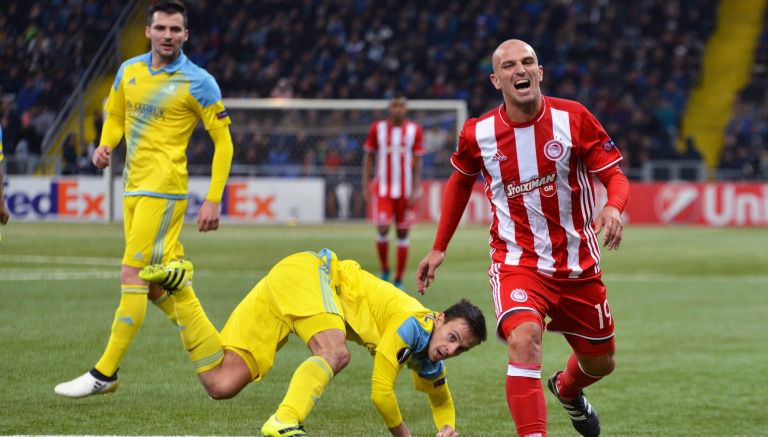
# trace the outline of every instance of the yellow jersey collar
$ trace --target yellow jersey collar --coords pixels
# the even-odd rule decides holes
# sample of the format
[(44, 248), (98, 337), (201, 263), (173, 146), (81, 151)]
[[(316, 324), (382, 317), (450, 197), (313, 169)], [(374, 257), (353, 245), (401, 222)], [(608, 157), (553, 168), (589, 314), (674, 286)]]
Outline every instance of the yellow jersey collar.
[(144, 61), (148, 67), (150, 74), (155, 75), (162, 72), (173, 73), (179, 70), (186, 63), (187, 59), (186, 55), (184, 54), (183, 50), (180, 50), (179, 57), (171, 63), (161, 68), (156, 70), (152, 68), (152, 54), (151, 50), (144, 55)]

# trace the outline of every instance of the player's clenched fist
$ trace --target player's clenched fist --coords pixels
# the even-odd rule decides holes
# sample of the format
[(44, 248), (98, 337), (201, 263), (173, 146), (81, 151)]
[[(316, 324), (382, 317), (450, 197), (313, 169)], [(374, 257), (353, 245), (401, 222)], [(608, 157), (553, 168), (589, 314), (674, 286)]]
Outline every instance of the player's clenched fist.
[(92, 157), (92, 161), (95, 166), (101, 169), (103, 169), (109, 166), (112, 149), (108, 146), (102, 145), (95, 149)]

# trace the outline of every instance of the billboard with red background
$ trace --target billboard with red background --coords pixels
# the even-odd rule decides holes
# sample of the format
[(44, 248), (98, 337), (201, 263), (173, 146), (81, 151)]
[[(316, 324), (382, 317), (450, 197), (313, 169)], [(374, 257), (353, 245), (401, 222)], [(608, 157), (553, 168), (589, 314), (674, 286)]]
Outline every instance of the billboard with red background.
[[(687, 224), (711, 226), (768, 226), (768, 183), (690, 183), (684, 182), (650, 183), (632, 182), (631, 187), (631, 198), (624, 215), (627, 222), (639, 224)], [(422, 222), (436, 222), (439, 218), (442, 195), (443, 181), (424, 181), (423, 186), (423, 195), (417, 209), (418, 220)], [(478, 182), (475, 186), (463, 219), (464, 223), (490, 224), (490, 210), (482, 183)], [(596, 192), (599, 206), (605, 202), (605, 191), (598, 182)]]

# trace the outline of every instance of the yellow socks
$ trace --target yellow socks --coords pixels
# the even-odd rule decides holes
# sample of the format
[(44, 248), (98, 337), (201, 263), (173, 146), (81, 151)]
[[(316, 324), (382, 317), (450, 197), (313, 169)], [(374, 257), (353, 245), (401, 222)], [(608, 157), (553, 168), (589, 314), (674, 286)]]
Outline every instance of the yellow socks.
[(177, 323), (175, 309), (174, 305), (175, 303), (175, 298), (167, 292), (163, 292), (165, 293), (157, 299), (152, 301), (153, 304), (159, 308), (174, 325), (178, 324)]
[(146, 313), (148, 288), (146, 285), (135, 285), (121, 284), (121, 297), (112, 326), (111, 333), (107, 346), (102, 356), (94, 367), (105, 376), (111, 376), (115, 374), (125, 353), (142, 324)]
[(202, 373), (216, 367), (223, 359), (223, 350), (218, 332), (205, 313), (191, 285), (185, 285), (182, 289), (174, 292), (176, 317), (182, 341), (192, 361), (197, 373)]
[(302, 424), (316, 403), (321, 397), (325, 387), (334, 377), (333, 371), (329, 364), (321, 357), (316, 355), (307, 359), (298, 367), (294, 373), (285, 396), (276, 413), (277, 419), (284, 422), (290, 422), (295, 421)]

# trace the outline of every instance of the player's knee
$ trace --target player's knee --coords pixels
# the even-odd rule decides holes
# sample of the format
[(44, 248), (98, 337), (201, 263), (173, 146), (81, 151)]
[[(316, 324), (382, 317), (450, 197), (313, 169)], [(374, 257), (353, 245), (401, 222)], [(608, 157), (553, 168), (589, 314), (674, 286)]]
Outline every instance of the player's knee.
[(580, 364), (585, 372), (591, 375), (602, 377), (611, 374), (615, 368), (615, 360), (612, 354), (604, 355), (580, 359)]
[(334, 373), (337, 374), (347, 366), (350, 361), (351, 356), (348, 350), (345, 345), (326, 352), (323, 357), (328, 363), (331, 367)]
[(220, 366), (210, 371), (197, 374), (201, 382), (207, 393), (212, 399), (217, 400), (229, 399), (235, 396), (248, 384), (248, 380), (237, 372), (228, 371)]
[(220, 378), (215, 379), (210, 379), (202, 380), (205, 390), (210, 397), (215, 400), (220, 400), (229, 399), (237, 395), (242, 388), (240, 385), (236, 384), (229, 380)]
[(537, 363), (541, 362), (542, 339), (541, 333), (541, 329), (537, 326), (531, 323), (524, 323), (510, 332), (507, 339), (509, 356), (511, 361), (527, 363)]

